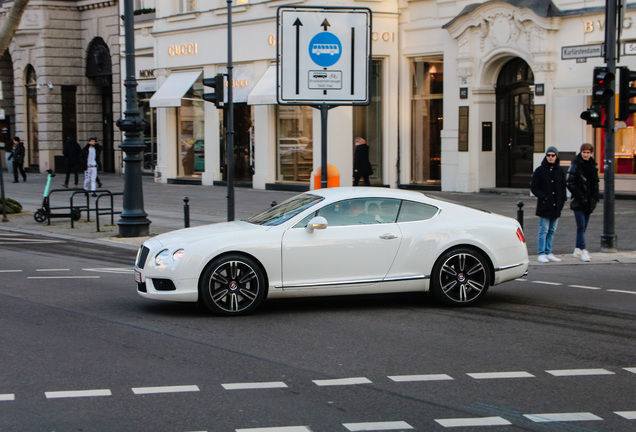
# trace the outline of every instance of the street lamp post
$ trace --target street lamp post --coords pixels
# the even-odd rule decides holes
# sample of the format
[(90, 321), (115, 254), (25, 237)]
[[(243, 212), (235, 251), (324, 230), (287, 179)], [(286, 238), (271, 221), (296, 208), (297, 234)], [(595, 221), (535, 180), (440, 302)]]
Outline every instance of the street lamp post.
[(117, 120), (117, 125), (124, 133), (124, 138), (120, 147), (124, 153), (124, 167), (125, 173), (123, 197), (123, 210), (117, 223), (119, 227), (119, 236), (124, 237), (137, 237), (149, 235), (149, 226), (151, 222), (148, 218), (143, 206), (143, 196), (141, 168), (142, 154), (145, 147), (142, 138), (142, 133), (145, 124), (144, 120), (140, 118), (137, 103), (138, 99), (136, 90), (137, 84), (135, 76), (135, 55), (134, 32), (133, 0), (124, 0), (124, 16), (126, 72), (125, 86), (126, 90), (126, 108), (124, 112), (124, 118)]

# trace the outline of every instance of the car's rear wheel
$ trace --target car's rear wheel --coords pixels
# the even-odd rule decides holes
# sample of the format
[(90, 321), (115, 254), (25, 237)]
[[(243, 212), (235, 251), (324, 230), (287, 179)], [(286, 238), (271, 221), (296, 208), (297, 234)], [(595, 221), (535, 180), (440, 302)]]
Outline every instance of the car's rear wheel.
[(447, 305), (456, 306), (467, 306), (473, 304), (485, 295), (489, 286), (489, 271), (488, 262), (481, 252), (468, 248), (459, 248), (448, 251), (438, 259), (433, 270), (431, 284), (431, 292), (437, 300)]
[(219, 315), (243, 315), (251, 312), (258, 307), (264, 297), (266, 288), (265, 277), (261, 267), (249, 257), (237, 255), (231, 255), (214, 259), (203, 273), (200, 284), (201, 301), (212, 312)]

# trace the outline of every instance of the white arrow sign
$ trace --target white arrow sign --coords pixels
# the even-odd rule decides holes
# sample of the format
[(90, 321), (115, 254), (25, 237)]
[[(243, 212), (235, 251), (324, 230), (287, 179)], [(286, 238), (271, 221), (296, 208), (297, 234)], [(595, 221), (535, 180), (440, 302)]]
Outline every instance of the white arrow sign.
[(371, 11), (367, 8), (310, 8), (278, 7), (278, 39), (280, 43), (278, 54), (278, 101), (282, 104), (368, 104), (370, 99), (371, 17)]

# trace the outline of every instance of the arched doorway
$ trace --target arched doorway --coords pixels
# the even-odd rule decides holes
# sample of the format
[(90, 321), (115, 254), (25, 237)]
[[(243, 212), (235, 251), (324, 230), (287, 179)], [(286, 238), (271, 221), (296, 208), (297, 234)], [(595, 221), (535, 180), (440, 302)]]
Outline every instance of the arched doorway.
[(497, 102), (496, 187), (529, 188), (533, 167), (534, 137), (534, 105), (533, 94), (530, 88), (534, 83), (534, 76), (528, 64), (520, 58), (515, 58), (506, 63), (500, 72), (497, 82), (496, 98)]
[(86, 69), (86, 77), (90, 78), (97, 89), (95, 96), (98, 98), (102, 116), (98, 119), (90, 119), (95, 123), (101, 123), (102, 126), (101, 131), (102, 159), (102, 169), (107, 172), (114, 172), (113, 118), (112, 77), (112, 64), (110, 55), (110, 51), (105, 41), (101, 37), (97, 37), (91, 41), (88, 50)]

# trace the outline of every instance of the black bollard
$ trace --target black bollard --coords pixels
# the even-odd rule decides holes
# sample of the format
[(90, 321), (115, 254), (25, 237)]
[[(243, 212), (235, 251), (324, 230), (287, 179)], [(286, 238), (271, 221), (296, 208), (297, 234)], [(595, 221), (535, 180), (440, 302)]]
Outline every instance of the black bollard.
[(522, 229), (523, 229), (523, 221), (524, 215), (523, 208), (524, 204), (522, 201), (518, 201), (517, 204), (518, 208), (517, 215), (517, 220), (519, 223)]
[(184, 203), (184, 227), (187, 228), (190, 226), (190, 222), (189, 207), (188, 202), (189, 204), (189, 197), (186, 197), (183, 199)]

